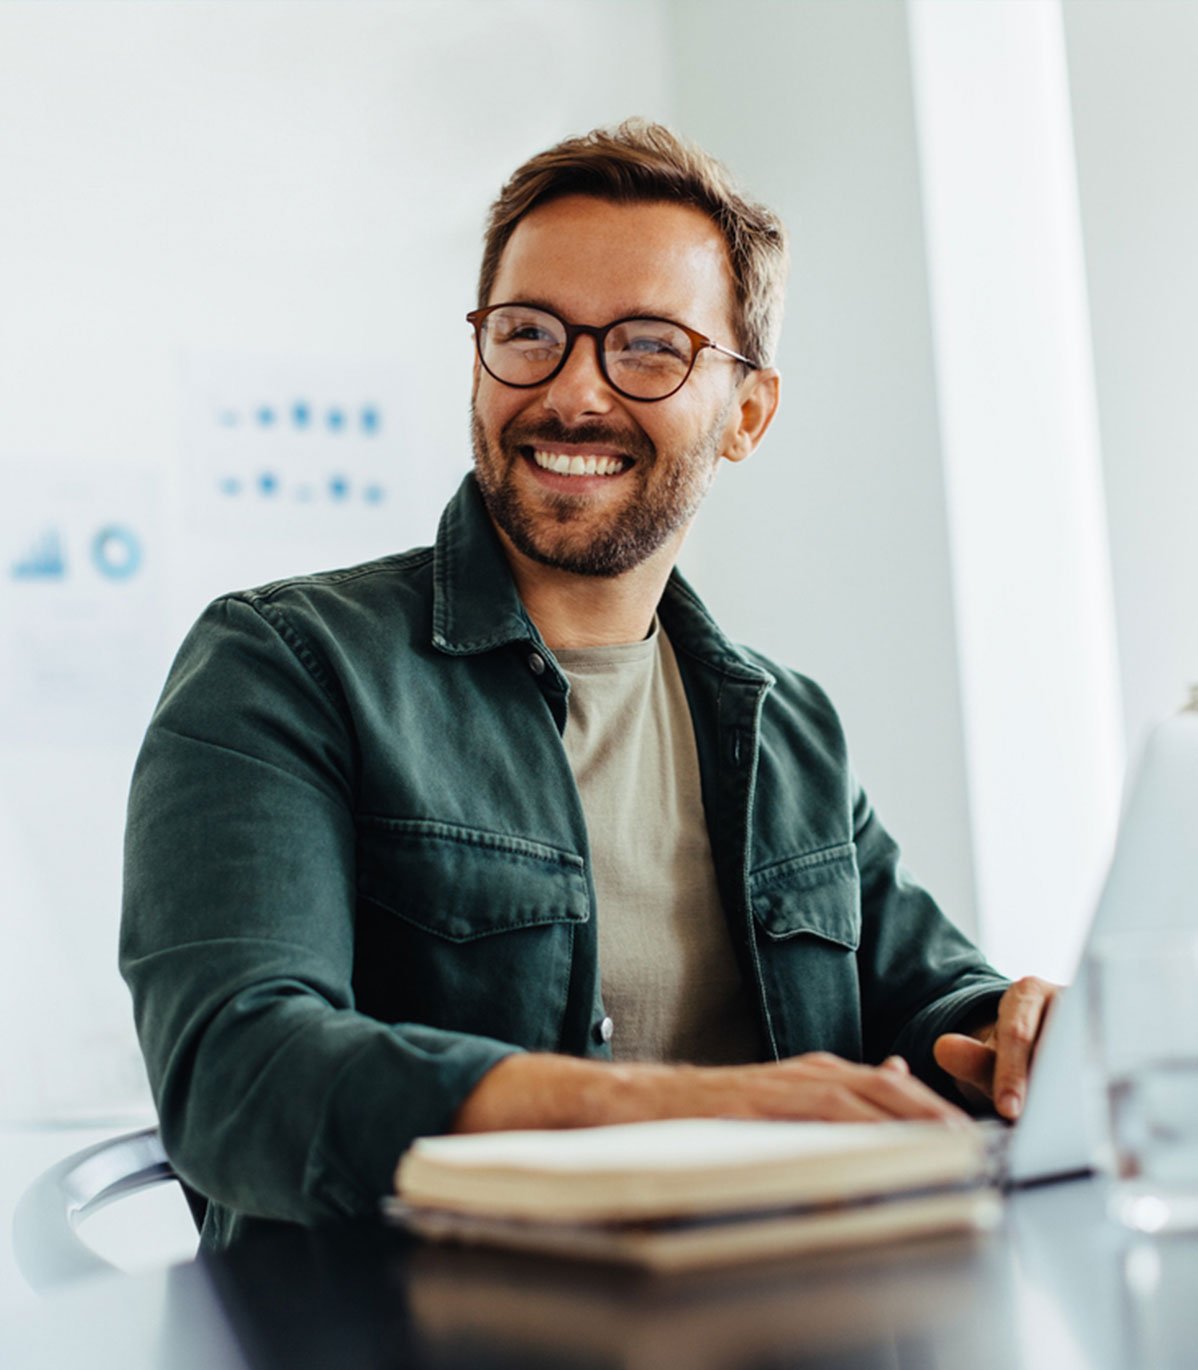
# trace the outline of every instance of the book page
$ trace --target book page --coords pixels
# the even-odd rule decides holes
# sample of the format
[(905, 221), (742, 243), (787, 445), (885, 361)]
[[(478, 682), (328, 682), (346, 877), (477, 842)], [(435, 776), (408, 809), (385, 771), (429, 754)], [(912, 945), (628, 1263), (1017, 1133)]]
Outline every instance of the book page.
[(583, 1129), (489, 1133), (418, 1139), (412, 1150), (425, 1160), (449, 1167), (530, 1169), (545, 1172), (612, 1172), (742, 1165), (827, 1154), (880, 1151), (932, 1142), (945, 1146), (950, 1135), (961, 1135), (963, 1151), (979, 1145), (971, 1132), (952, 1134), (940, 1124), (781, 1122), (728, 1119), (678, 1119)]

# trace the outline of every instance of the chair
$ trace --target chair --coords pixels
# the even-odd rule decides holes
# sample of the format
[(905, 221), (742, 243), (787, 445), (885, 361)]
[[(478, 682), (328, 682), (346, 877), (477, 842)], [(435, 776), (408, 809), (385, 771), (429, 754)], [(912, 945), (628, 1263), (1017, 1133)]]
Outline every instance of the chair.
[(198, 1230), (202, 1222), (207, 1202), (179, 1179), (165, 1153), (156, 1127), (115, 1137), (67, 1156), (35, 1179), (20, 1198), (13, 1219), (13, 1251), (19, 1270), (38, 1294), (90, 1275), (115, 1272), (116, 1268), (86, 1245), (77, 1233), (81, 1224), (99, 1209), (120, 1198), (150, 1186), (178, 1180)]

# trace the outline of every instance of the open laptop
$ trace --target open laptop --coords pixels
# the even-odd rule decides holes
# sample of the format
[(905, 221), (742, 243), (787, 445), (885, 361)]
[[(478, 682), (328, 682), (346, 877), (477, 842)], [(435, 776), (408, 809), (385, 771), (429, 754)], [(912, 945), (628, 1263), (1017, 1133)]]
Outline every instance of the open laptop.
[(1087, 1015), (1089, 948), (1111, 934), (1142, 933), (1146, 940), (1168, 931), (1198, 931), (1198, 691), (1188, 710), (1158, 726), (1149, 738), (1127, 794), (1112, 864), (1092, 920), (1077, 973), (1071, 987), (1060, 997), (1037, 1050), (1023, 1115), (1005, 1137), (1005, 1181), (1014, 1186), (1093, 1170), (1101, 1157), (1105, 1127), (1088, 1038)]

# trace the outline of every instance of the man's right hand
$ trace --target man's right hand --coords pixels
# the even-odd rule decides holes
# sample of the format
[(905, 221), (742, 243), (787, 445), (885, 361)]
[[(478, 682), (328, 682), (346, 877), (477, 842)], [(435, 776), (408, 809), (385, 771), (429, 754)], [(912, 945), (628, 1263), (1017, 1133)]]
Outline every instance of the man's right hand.
[(531, 1128), (566, 1128), (680, 1117), (723, 1117), (864, 1122), (902, 1119), (964, 1123), (967, 1115), (912, 1076), (903, 1058), (893, 1056), (877, 1067), (856, 1064), (827, 1053), (811, 1053), (771, 1063), (713, 1067), (603, 1062), (549, 1054), (518, 1054), (505, 1058), (486, 1074), (464, 1102), (453, 1124), (456, 1133)]

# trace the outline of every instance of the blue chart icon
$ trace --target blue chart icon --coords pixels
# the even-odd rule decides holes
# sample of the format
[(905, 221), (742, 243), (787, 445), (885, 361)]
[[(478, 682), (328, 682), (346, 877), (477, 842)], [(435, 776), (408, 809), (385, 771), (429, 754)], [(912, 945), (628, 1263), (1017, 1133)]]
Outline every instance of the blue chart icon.
[(11, 574), (14, 579), (30, 580), (63, 579), (66, 574), (66, 563), (58, 530), (50, 529), (45, 532), (19, 560), (12, 564)]
[(101, 575), (112, 580), (126, 580), (136, 574), (142, 562), (142, 551), (139, 539), (127, 528), (117, 525), (109, 525), (100, 529), (93, 539), (91, 551), (94, 564)]
[[(289, 419), (292, 428), (301, 431), (311, 430), (318, 422), (319, 417), (313, 403), (307, 399), (298, 398), (280, 407), (271, 402), (252, 404), (244, 415), (236, 407), (226, 406), (215, 410), (215, 421), (220, 427), (231, 428), (239, 426), (244, 418), (263, 429), (270, 429)], [(354, 406), (333, 403), (323, 410), (323, 424), (331, 434), (349, 433), (354, 414)], [(358, 429), (367, 436), (377, 436), (383, 429), (383, 416), (381, 407), (372, 401), (357, 406), (356, 414)]]

